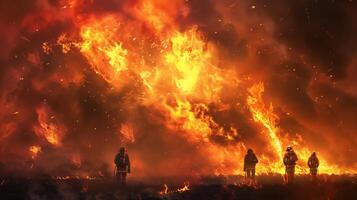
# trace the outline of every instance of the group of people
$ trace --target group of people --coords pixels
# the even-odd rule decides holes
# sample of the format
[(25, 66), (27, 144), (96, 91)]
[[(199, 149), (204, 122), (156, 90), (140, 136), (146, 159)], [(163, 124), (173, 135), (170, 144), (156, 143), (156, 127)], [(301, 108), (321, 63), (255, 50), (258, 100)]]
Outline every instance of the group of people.
[[(296, 164), (298, 160), (298, 158), (296, 154), (291, 146), (287, 147), (286, 152), (283, 158), (283, 162), (285, 166), (285, 179), (287, 183), (292, 183), (294, 179), (295, 169)], [(249, 180), (254, 180), (255, 174), (255, 169), (256, 165), (258, 162), (258, 160), (252, 149), (248, 149), (246, 156), (245, 154), (244, 163), (244, 170), (247, 178), (251, 179)], [(316, 181), (318, 168), (319, 166), (319, 161), (315, 152), (313, 152), (309, 158), (307, 164), (310, 169), (310, 174), (312, 178), (313, 181)]]
[[(121, 186), (126, 186), (126, 179), (127, 173), (130, 173), (130, 162), (129, 157), (124, 146), (119, 151), (115, 157), (114, 162), (116, 166), (115, 171), (115, 176), (117, 180)], [(286, 173), (285, 175), (285, 179), (287, 183), (292, 183), (294, 179), (295, 169), (296, 163), (298, 158), (292, 147), (288, 146), (286, 152), (283, 158), (283, 162), (285, 166)], [(254, 181), (256, 164), (258, 163), (258, 160), (252, 149), (248, 149), (247, 153), (244, 159), (244, 171), (247, 178)], [(314, 151), (309, 158), (307, 164), (310, 169), (310, 173), (313, 181), (316, 181), (317, 173), (319, 165), (319, 161)]]

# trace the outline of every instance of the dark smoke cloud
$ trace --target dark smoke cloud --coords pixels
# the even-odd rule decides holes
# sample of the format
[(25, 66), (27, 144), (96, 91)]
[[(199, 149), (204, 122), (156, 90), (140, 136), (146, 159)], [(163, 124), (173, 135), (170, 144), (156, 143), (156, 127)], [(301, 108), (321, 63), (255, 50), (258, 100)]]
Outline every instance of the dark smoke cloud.
[(200, 0), (194, 0), (192, 1), (188, 1), (187, 5), (190, 9), (190, 12), (186, 20), (183, 21), (190, 26), (197, 25), (202, 32), (204, 33), (207, 40), (212, 42), (219, 47), (221, 53), (224, 58), (236, 60), (237, 59), (246, 57), (246, 42), (237, 32), (233, 24), (225, 22), (222, 15), (216, 7), (215, 1), (210, 0), (206, 1)]
[(314, 63), (320, 66), (322, 71), (328, 75), (332, 75), (334, 79), (343, 79), (346, 75), (346, 69), (356, 52), (356, 25), (354, 21), (356, 6), (355, 2), (351, 1), (323, 1), (319, 0), (315, 1), (306, 0), (306, 1), (291, 2), (281, 1), (268, 2), (262, 1), (256, 2), (257, 8), (259, 12), (266, 13), (274, 21), (276, 30), (275, 35), (276, 39), (286, 44), (305, 56)]
[(287, 110), (294, 113), (294, 115), (298, 117), (312, 120), (316, 115), (314, 108), (313, 102), (307, 91), (312, 76), (310, 71), (302, 64), (291, 62), (285, 62), (280, 65), (275, 67), (276, 73), (273, 73), (269, 78), (267, 82), (267, 91), (271, 93), (272, 98), (278, 97), (276, 101), (283, 107), (287, 108)]

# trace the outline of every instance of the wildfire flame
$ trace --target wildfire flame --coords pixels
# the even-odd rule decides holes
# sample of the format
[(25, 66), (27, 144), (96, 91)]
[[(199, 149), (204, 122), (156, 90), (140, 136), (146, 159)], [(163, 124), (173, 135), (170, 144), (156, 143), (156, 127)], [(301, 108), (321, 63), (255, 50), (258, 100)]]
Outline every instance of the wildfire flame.
[(164, 189), (158, 193), (161, 195), (164, 195), (168, 194), (168, 187), (165, 183), (164, 185)]
[[(264, 85), (261, 83), (257, 83), (259, 84), (254, 85), (249, 89), (250, 95), (247, 100), (248, 105), (251, 112), (253, 116), (254, 121), (260, 123), (266, 130), (270, 139), (269, 141), (271, 145), (275, 151), (276, 155), (276, 159), (271, 162), (263, 163), (263, 166), (260, 165), (258, 168), (262, 168), (260, 173), (276, 172), (274, 173), (284, 173), (284, 168), (282, 164), (283, 148), (289, 145), (293, 146), (297, 154), (300, 161), (297, 163), (296, 172), (298, 174), (305, 174), (309, 173), (306, 167), (307, 162), (309, 157), (313, 151), (308, 148), (300, 135), (295, 138), (284, 137), (281, 133), (281, 131), (278, 126), (279, 118), (274, 112), (273, 104), (271, 104), (267, 107), (264, 102), (262, 96), (264, 89)], [(350, 170), (346, 169), (342, 170), (342, 169), (332, 165), (327, 162), (322, 155), (319, 155), (320, 164), (319, 173), (330, 174), (338, 173), (342, 171), (349, 172)]]
[(128, 124), (123, 124), (120, 129), (121, 136), (124, 136), (125, 139), (132, 143), (136, 141), (135, 140), (133, 126), (134, 125), (130, 124), (126, 123)]
[[(115, 40), (115, 31), (112, 30), (112, 25), (116, 22), (112, 17), (106, 18), (102, 21), (96, 22), (88, 26), (82, 26), (81, 31), (81, 36), (83, 40), (80, 47), (81, 52), (85, 55), (96, 73), (100, 75), (107, 81), (115, 85), (120, 84), (120, 78), (121, 72), (128, 70), (127, 61), (126, 57), (128, 53), (126, 49), (125, 50), (120, 42)], [(118, 27), (119, 25), (113, 25)]]
[(184, 192), (190, 190), (189, 186), (190, 186), (189, 182), (185, 183), (187, 182), (185, 182), (183, 187), (176, 190), (179, 192)]
[(186, 183), (185, 181), (184, 184), (182, 188), (179, 188), (175, 190), (170, 191), (167, 185), (168, 184), (164, 184), (164, 188), (163, 190), (158, 193), (163, 196), (171, 193), (177, 193), (175, 192), (182, 193), (190, 190), (190, 186), (189, 182)]
[(261, 83), (258, 84), (254, 85), (249, 89), (250, 96), (248, 96), (247, 103), (252, 114), (254, 121), (260, 123), (266, 130), (267, 134), (269, 141), (277, 156), (273, 165), (270, 162), (268, 165), (268, 170), (272, 172), (278, 172), (282, 173), (284, 170), (281, 162), (283, 159), (283, 147), (278, 135), (279, 131), (278, 127), (275, 125), (278, 119), (277, 115), (275, 115), (273, 110), (273, 106), (271, 104), (267, 109), (262, 98), (262, 95), (264, 91), (264, 85)]
[(55, 121), (55, 117), (53, 116), (49, 116), (48, 112), (49, 112), (46, 107), (41, 107), (37, 110), (39, 125), (35, 126), (34, 129), (36, 134), (41, 137), (46, 138), (47, 142), (55, 146), (60, 146), (62, 145), (61, 140), (65, 133), (65, 128), (61, 126), (57, 123)]
[[(253, 148), (259, 160), (257, 174), (274, 173), (283, 174), (285, 170), (282, 162), (286, 146), (291, 145), (299, 157), (296, 172), (302, 174), (308, 173), (307, 161), (312, 152), (316, 151), (320, 161), (319, 172), (329, 174), (357, 173), (355, 159), (333, 160), (333, 156), (353, 151), (355, 139), (352, 135), (347, 149), (341, 141), (336, 151), (327, 150), (307, 136), (310, 129), (313, 133), (328, 129), (324, 116), (319, 125), (310, 125), (287, 108), (272, 97), (274, 93), (269, 93), (271, 75), (269, 68), (290, 58), (286, 45), (277, 41), (271, 19), (259, 21), (259, 28), (255, 27), (255, 18), (240, 21), (224, 12), (236, 5), (227, 6), (223, 1), (211, 1), (198, 9), (200, 2), (175, 0), (100, 1), (64, 0), (55, 3), (36, 3), (36, 13), (31, 13), (19, 21), (19, 31), (9, 43), (16, 45), (8, 52), (4, 47), (5, 69), (1, 71), (1, 83), (0, 109), (1, 145), (6, 144), (3, 153), (10, 155), (21, 152), (46, 166), (49, 171), (61, 168), (52, 165), (62, 165), (63, 162), (48, 162), (46, 158), (53, 160), (65, 159), (70, 167), (78, 172), (80, 178), (108, 170), (113, 164), (113, 157), (119, 146), (125, 146), (133, 163), (133, 174), (159, 173), (164, 176), (186, 173), (193, 176), (243, 174), (243, 160), (248, 148)], [(312, 104), (325, 101), (325, 96), (313, 97), (319, 92), (310, 91), (305, 94)], [(31, 132), (29, 138), (22, 139), (27, 145), (13, 145), (11, 141), (24, 136), (23, 129)], [(316, 115), (333, 114), (331, 102), (327, 100), (319, 106), (327, 108)], [(288, 114), (300, 128), (285, 128), (281, 123), (286, 119)], [(287, 66), (287, 77), (297, 74), (297, 69)], [(331, 134), (324, 142), (331, 145), (338, 136)], [(344, 128), (352, 112), (339, 122), (339, 127)], [(77, 177), (73, 175), (53, 176), (60, 180)], [(189, 183), (174, 191), (181, 192), (189, 190)], [(266, 55), (265, 46), (272, 47), (272, 56)], [(47, 155), (42, 162), (37, 156), (40, 152)], [(162, 195), (170, 191), (165, 183)], [(301, 55), (303, 63), (313, 62)], [(346, 133), (355, 131), (353, 126)], [(154, 173), (152, 167), (158, 168)], [(341, 100), (336, 97), (335, 103)], [(3, 54), (0, 59), (3, 64)]]
[[(214, 174), (230, 174), (240, 173), (241, 161), (245, 151), (245, 145), (240, 142), (233, 142), (240, 138), (238, 131), (231, 126), (228, 130), (222, 127), (208, 114), (210, 111), (209, 104), (221, 104), (219, 96), (226, 83), (235, 84), (239, 83), (240, 79), (224, 76), (229, 70), (223, 71), (217, 67), (212, 55), (216, 51), (203, 38), (196, 26), (184, 32), (168, 30), (166, 34), (158, 35), (158, 39), (150, 45), (153, 49), (158, 48), (160, 53), (153, 62), (149, 63), (137, 54), (143, 50), (133, 51), (137, 47), (133, 43), (131, 38), (125, 34), (117, 36), (117, 29), (128, 29), (118, 20), (114, 20), (113, 15), (108, 17), (83, 25), (81, 29), (82, 42), (79, 48), (89, 61), (95, 72), (114, 87), (120, 86), (127, 75), (122, 73), (129, 71), (137, 76), (146, 88), (142, 103), (146, 106), (153, 106), (165, 114), (168, 121), (164, 126), (175, 131), (180, 130), (185, 131), (183, 137), (189, 141), (203, 146), (207, 154), (215, 153), (215, 157), (210, 161), (217, 164)], [(267, 106), (263, 98), (264, 88), (263, 82), (252, 85), (248, 91), (246, 102), (253, 119), (257, 123), (261, 125), (261, 130), (274, 152), (275, 158), (262, 155), (258, 173), (284, 173), (284, 167), (282, 161), (285, 147), (290, 144), (294, 146), (300, 159), (297, 169), (297, 173), (308, 173), (305, 166), (311, 150), (305, 147), (295, 138), (286, 138), (278, 126), (279, 118), (275, 113), (272, 103)], [(133, 134), (126, 124), (121, 127), (121, 133), (130, 140), (134, 141)], [(231, 144), (224, 148), (212, 142), (212, 137), (219, 137)], [(332, 173), (336, 168), (327, 168), (324, 158), (320, 155), (322, 165), (321, 172), (326, 173)], [(162, 30), (162, 24), (154, 16), (150, 21), (156, 30)], [(144, 4), (145, 9), (152, 9), (151, 5)], [(154, 69), (148, 70), (151, 64), (157, 65)]]

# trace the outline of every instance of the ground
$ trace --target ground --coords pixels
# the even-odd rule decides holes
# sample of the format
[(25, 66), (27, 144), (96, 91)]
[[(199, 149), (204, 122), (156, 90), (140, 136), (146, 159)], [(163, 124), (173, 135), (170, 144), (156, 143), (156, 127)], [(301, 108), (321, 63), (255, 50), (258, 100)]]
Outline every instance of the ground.
[(158, 200), (162, 199), (169, 200), (192, 200), (196, 199), (211, 200), (229, 200), (238, 199), (242, 200), (267, 199), (301, 199), (305, 200), (332, 199), (334, 200), (357, 199), (357, 176), (321, 176), (317, 183), (312, 183), (307, 176), (298, 177), (295, 183), (291, 185), (287, 185), (282, 182), (281, 176), (270, 176), (266, 175), (257, 177), (258, 184), (251, 186), (245, 184), (242, 177), (206, 177), (195, 183), (190, 184), (187, 191), (178, 191), (183, 185), (174, 182), (168, 184), (168, 190), (164, 195), (164, 185), (160, 183), (163, 179), (155, 183), (135, 181), (131, 180), (126, 188), (118, 188), (112, 179), (77, 179), (57, 180), (49, 177), (31, 178), (1, 178), (0, 183), (0, 191), (1, 199), (32, 199), (36, 200), (57, 199), (99, 199), (104, 200), (108, 199), (127, 200)]

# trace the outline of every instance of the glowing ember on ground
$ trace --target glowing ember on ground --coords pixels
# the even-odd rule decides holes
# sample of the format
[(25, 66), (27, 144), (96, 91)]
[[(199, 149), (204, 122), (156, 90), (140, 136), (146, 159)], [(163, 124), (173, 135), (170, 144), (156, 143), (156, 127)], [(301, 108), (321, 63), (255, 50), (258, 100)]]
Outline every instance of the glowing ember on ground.
[(164, 184), (163, 188), (164, 186), (164, 189), (158, 193), (163, 196), (166, 195), (178, 192), (179, 193), (186, 192), (190, 190), (190, 185), (188, 181), (187, 183), (185, 182), (183, 187), (181, 188), (179, 188), (175, 190), (170, 190), (168, 186), (166, 185), (168, 184)]

